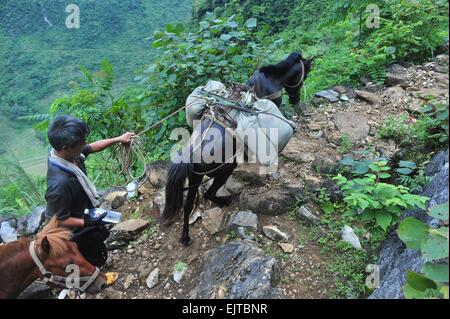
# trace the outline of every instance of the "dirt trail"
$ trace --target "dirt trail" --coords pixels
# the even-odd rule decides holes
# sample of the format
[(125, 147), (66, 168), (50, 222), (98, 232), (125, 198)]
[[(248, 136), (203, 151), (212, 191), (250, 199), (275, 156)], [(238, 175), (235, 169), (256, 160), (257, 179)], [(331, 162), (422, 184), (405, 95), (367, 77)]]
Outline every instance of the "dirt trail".
[[(272, 192), (287, 184), (297, 184), (305, 189), (319, 185), (324, 179), (318, 172), (317, 165), (319, 161), (322, 168), (337, 163), (346, 152), (364, 150), (374, 153), (381, 150), (387, 154), (394, 154), (398, 147), (391, 141), (381, 141), (376, 139), (375, 134), (383, 121), (389, 115), (397, 116), (407, 112), (413, 117), (419, 106), (432, 95), (438, 100), (448, 102), (448, 72), (448, 56), (441, 56), (435, 61), (419, 66), (413, 66), (401, 70), (402, 82), (392, 87), (372, 85), (362, 89), (375, 95), (376, 102), (353, 98), (354, 90), (350, 88), (337, 88), (350, 97), (350, 102), (324, 103), (318, 101), (308, 117), (296, 117), (299, 129), (282, 154), (278, 172), (270, 176), (264, 177), (265, 185), (260, 187), (250, 183), (241, 181), (244, 186), (242, 193), (251, 191), (263, 194)], [(138, 201), (125, 203), (120, 209), (128, 217), (136, 216), (153, 221), (149, 229), (123, 249), (111, 251), (105, 271), (119, 272), (119, 279), (105, 292), (91, 298), (189, 298), (198, 281), (206, 253), (212, 248), (234, 239), (223, 230), (211, 236), (199, 220), (190, 227), (193, 244), (185, 249), (178, 241), (181, 233), (181, 220), (169, 229), (163, 229), (157, 222), (158, 211), (151, 203), (160, 194), (148, 183), (141, 190), (141, 195)], [(306, 234), (310, 229), (286, 212), (277, 216), (259, 215), (261, 225), (274, 225), (291, 236), (288, 242), (294, 245), (294, 251), (289, 254), (284, 252), (277, 243), (263, 236), (257, 240), (259, 246), (268, 254), (273, 256), (277, 259), (281, 273), (281, 279), (278, 285), (282, 290), (285, 298), (330, 298), (335, 297), (333, 281), (326, 270), (329, 256), (321, 251), (320, 243), (309, 240)], [(336, 125), (336, 116), (343, 112), (364, 116), (367, 121), (368, 129), (367, 136), (359, 142), (351, 144), (350, 149), (346, 150), (340, 144), (342, 136)], [(175, 264), (179, 261), (188, 264), (188, 270), (180, 284), (175, 283), (171, 277)], [(145, 283), (148, 274), (156, 268), (160, 268), (159, 283), (150, 290)], [(246, 207), (239, 207), (239, 197), (236, 196), (231, 206), (223, 209), (228, 217)], [(215, 206), (202, 199), (200, 207), (201, 212)], [(312, 205), (314, 197), (305, 201), (319, 217), (321, 212)], [(245, 167), (241, 167), (233, 175), (238, 181)], [(357, 131), (362, 123), (347, 123)]]

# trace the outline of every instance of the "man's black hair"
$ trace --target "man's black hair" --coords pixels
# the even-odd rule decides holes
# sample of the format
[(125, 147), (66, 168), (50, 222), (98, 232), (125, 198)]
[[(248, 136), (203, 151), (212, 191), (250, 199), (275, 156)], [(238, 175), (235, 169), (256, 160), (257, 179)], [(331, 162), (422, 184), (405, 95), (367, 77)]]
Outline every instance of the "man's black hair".
[(55, 118), (48, 131), (48, 138), (51, 145), (56, 151), (61, 151), (64, 146), (73, 147), (77, 145), (86, 139), (89, 133), (89, 129), (86, 123), (79, 119), (69, 115), (63, 115)]

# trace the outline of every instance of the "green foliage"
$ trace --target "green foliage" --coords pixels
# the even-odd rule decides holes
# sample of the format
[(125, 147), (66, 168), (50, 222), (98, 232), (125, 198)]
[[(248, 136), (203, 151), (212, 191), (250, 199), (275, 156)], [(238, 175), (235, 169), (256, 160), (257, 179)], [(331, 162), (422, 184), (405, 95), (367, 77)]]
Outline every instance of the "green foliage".
[(413, 126), (413, 135), (417, 137), (418, 141), (424, 145), (424, 148), (438, 148), (444, 147), (448, 145), (449, 125), (448, 127), (449, 119), (449, 108), (448, 104), (443, 104), (431, 103), (423, 107), (422, 114)]
[[(0, 9), (0, 103), (0, 114), (12, 118), (37, 113), (45, 113), (52, 99), (70, 91), (71, 81), (77, 81), (83, 76), (79, 71), (79, 65), (83, 64), (88, 68), (94, 68), (102, 59), (108, 59), (116, 68), (116, 83), (124, 86), (132, 83), (133, 77), (155, 55), (146, 39), (151, 32), (173, 21), (186, 21), (189, 16), (190, 0), (169, 0), (165, 1), (143, 0), (132, 1), (106, 0), (99, 1), (83, 0), (75, 1), (80, 8), (80, 29), (68, 29), (65, 24), (68, 14), (65, 10), (67, 5), (74, 2), (67, 0), (62, 1), (44, 0), (3, 0)], [(51, 26), (45, 22), (44, 17), (50, 22)]]
[(399, 174), (397, 179), (400, 184), (410, 189), (411, 193), (418, 193), (422, 191), (424, 187), (432, 178), (425, 174), (425, 168), (423, 163), (418, 169), (415, 163), (407, 161), (399, 161), (399, 168), (394, 170)]
[[(246, 20), (234, 16), (228, 17), (217, 17), (213, 14), (208, 13), (204, 20), (200, 22), (196, 33), (187, 32), (184, 26), (180, 24), (167, 26), (165, 31), (155, 32), (153, 46), (162, 54), (144, 71), (144, 75), (140, 79), (146, 91), (140, 97), (148, 104), (152, 105), (151, 115), (155, 122), (184, 106), (186, 97), (197, 87), (206, 84), (208, 80), (215, 79), (224, 82), (234, 81), (239, 82), (245, 82), (259, 66), (268, 62), (272, 51), (277, 44), (273, 44), (270, 48), (265, 48), (260, 44), (255, 31), (256, 21), (252, 19)], [(183, 112), (166, 122), (154, 136), (156, 143), (168, 135), (171, 129), (175, 127), (186, 126)]]
[(3, 164), (0, 170), (0, 216), (23, 216), (29, 214), (32, 209), (44, 203), (45, 202), (44, 197), (46, 185), (44, 177), (34, 177), (26, 173), (14, 155), (10, 154), (9, 159), (3, 159)]
[(375, 232), (368, 236), (367, 231), (363, 226), (355, 225), (353, 229), (360, 239), (363, 246), (368, 248), (363, 250), (356, 250), (349, 244), (342, 240), (341, 233), (344, 226), (352, 223), (352, 218), (343, 214), (347, 208), (346, 203), (336, 202), (332, 202), (324, 189), (321, 189), (316, 199), (317, 204), (321, 207), (323, 212), (320, 217), (321, 221), (321, 226), (301, 230), (301, 233), (307, 233), (313, 236), (313, 240), (317, 241), (322, 247), (321, 252), (325, 254), (329, 260), (327, 272), (332, 278), (334, 288), (338, 297), (349, 298), (359, 298), (365, 296), (370, 292), (365, 283), (366, 275), (365, 271), (367, 264), (376, 263), (377, 249), (384, 236), (377, 236)]
[(425, 208), (425, 204), (428, 199), (427, 197), (412, 195), (406, 187), (389, 184), (381, 181), (391, 178), (390, 169), (385, 160), (368, 164), (369, 172), (360, 178), (348, 179), (341, 174), (333, 178), (337, 183), (344, 194), (344, 202), (347, 204), (348, 210), (345, 215), (353, 216), (364, 222), (377, 225), (385, 232), (392, 225), (398, 222), (400, 214), (404, 209)]
[(189, 266), (185, 263), (181, 261), (177, 261), (177, 262), (174, 267), (174, 271), (177, 272), (178, 272), (182, 271), (188, 267)]
[[(307, 90), (302, 97), (307, 100), (316, 92), (340, 83), (357, 84), (361, 75), (370, 75), (373, 82), (383, 82), (385, 78), (385, 65), (400, 60), (412, 60), (418, 62), (433, 56), (435, 51), (444, 44), (444, 40), (448, 35), (448, 2), (428, 0), (420, 1), (399, 0), (387, 1), (315, 1), (299, 0), (294, 7), (289, 19), (289, 27), (278, 35), (284, 39), (288, 50), (301, 50), (307, 55), (313, 55), (317, 57), (313, 69), (306, 82)], [(371, 20), (370, 12), (366, 11), (368, 4), (378, 5), (380, 12), (380, 24), (378, 28), (369, 28), (365, 23)]]
[(449, 298), (448, 293), (449, 271), (448, 261), (444, 263), (440, 260), (448, 258), (449, 252), (449, 239), (448, 218), (449, 206), (448, 203), (436, 206), (428, 210), (429, 215), (444, 222), (446, 226), (442, 226), (438, 228), (430, 228), (421, 221), (413, 217), (409, 217), (405, 219), (400, 223), (398, 231), (399, 238), (405, 243), (408, 248), (419, 250), (421, 251), (425, 262), (422, 270), (422, 274), (414, 272), (408, 272), (407, 281), (404, 287), (404, 291), (405, 297), (409, 299), (426, 298)]
[(344, 133), (343, 135), (342, 133), (340, 144), (338, 148), (339, 153), (344, 154), (349, 152), (353, 147), (353, 145), (350, 139), (348, 134)]
[(392, 139), (399, 145), (409, 146), (413, 142), (413, 138), (409, 121), (409, 118), (407, 114), (403, 114), (395, 118), (389, 114), (384, 120), (380, 128), (377, 129), (376, 135), (378, 139)]

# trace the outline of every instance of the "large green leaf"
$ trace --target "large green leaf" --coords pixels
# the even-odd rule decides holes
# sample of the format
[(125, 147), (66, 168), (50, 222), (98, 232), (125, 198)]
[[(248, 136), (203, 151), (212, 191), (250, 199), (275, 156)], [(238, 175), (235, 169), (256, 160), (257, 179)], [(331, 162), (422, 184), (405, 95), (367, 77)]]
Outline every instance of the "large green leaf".
[(399, 168), (395, 170), (397, 172), (402, 175), (408, 175), (412, 173), (414, 171), (409, 168)]
[(417, 167), (417, 166), (414, 162), (408, 161), (400, 161), (399, 164), (399, 166), (405, 168), (416, 169)]
[(422, 248), (423, 255), (426, 260), (435, 260), (445, 258), (449, 256), (449, 240), (440, 236), (430, 236), (425, 242)]
[(436, 290), (437, 286), (435, 282), (421, 274), (409, 271), (407, 275), (407, 281), (404, 287), (404, 294), (407, 299), (421, 299), (426, 298), (430, 296), (429, 290)]
[(257, 25), (257, 19), (255, 18), (251, 18), (246, 21), (246, 26), (249, 28), (255, 28)]
[(351, 166), (354, 165), (355, 162), (353, 158), (349, 156), (345, 156), (340, 162), (340, 164), (347, 166)]
[(427, 237), (428, 233), (427, 231), (428, 227), (422, 222), (413, 217), (408, 217), (401, 222), (398, 229), (398, 234), (400, 239), (405, 243), (408, 248), (420, 250)]
[(445, 204), (444, 204), (432, 207), (429, 211), (428, 214), (433, 217), (440, 220), (444, 221), (448, 221), (449, 217), (449, 204), (447, 203)]
[(386, 212), (380, 212), (375, 215), (375, 217), (377, 224), (385, 231), (386, 231), (392, 221), (392, 216), (390, 213)]
[(361, 175), (366, 174), (369, 170), (369, 166), (365, 163), (358, 163), (354, 168), (352, 172), (354, 174)]
[(435, 282), (444, 283), (448, 283), (449, 281), (449, 265), (441, 264), (435, 264), (427, 263), (422, 267), (422, 272), (429, 278), (435, 281)]

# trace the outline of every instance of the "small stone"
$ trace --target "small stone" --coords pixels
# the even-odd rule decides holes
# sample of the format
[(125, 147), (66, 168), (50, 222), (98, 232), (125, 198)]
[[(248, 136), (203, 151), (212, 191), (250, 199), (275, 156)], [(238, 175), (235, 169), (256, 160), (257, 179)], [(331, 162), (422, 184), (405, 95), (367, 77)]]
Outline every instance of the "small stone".
[(379, 104), (381, 104), (382, 101), (381, 98), (377, 95), (373, 93), (367, 91), (355, 90), (356, 96), (361, 99), (369, 103), (374, 105)]
[(223, 211), (219, 208), (218, 207), (211, 209), (204, 212), (202, 216), (202, 225), (213, 235), (217, 233), (221, 230), (223, 223), (225, 215)]
[(192, 213), (189, 219), (189, 225), (191, 225), (195, 223), (198, 219), (202, 217), (202, 214), (200, 210), (197, 210), (193, 213)]
[(269, 238), (275, 241), (288, 241), (288, 235), (281, 231), (275, 226), (274, 225), (270, 225), (268, 226), (264, 226), (263, 229), (264, 234)]
[(252, 212), (250, 211), (241, 211), (232, 216), (226, 227), (226, 231), (229, 232), (238, 228), (238, 227), (242, 227), (249, 230), (253, 232), (257, 232), (259, 228), (259, 223), (258, 216)]
[(155, 243), (154, 249), (156, 250), (160, 249), (162, 245), (158, 243), (156, 245)]
[(124, 289), (128, 289), (131, 285), (134, 279), (134, 277), (131, 273), (130, 276), (129, 274), (125, 280), (124, 285)]
[(294, 250), (294, 246), (292, 244), (288, 243), (278, 243), (278, 244), (282, 249), (285, 253), (292, 253)]
[(180, 284), (181, 281), (186, 273), (188, 268), (186, 267), (182, 269), (173, 273), (173, 278), (176, 283)]
[(320, 223), (320, 219), (315, 215), (308, 210), (305, 206), (302, 206), (298, 211), (298, 215), (300, 219), (306, 223), (311, 225)]
[(333, 90), (324, 90), (326, 91), (322, 91), (315, 93), (316, 98), (317, 97), (327, 99), (328, 101), (333, 103), (339, 101), (339, 93)]
[(158, 284), (160, 271), (159, 268), (156, 268), (149, 274), (147, 279), (146, 282), (147, 287), (151, 289), (157, 285)]

